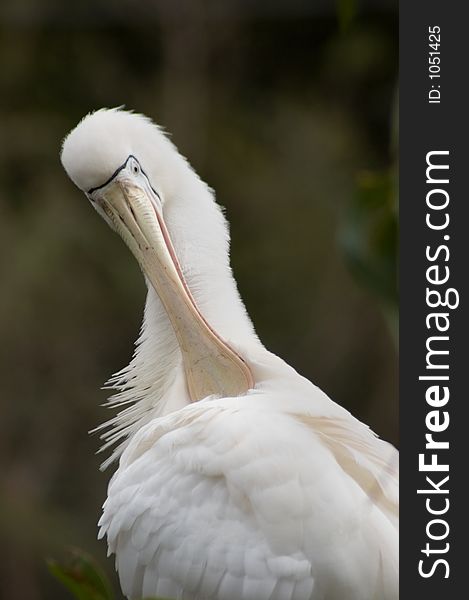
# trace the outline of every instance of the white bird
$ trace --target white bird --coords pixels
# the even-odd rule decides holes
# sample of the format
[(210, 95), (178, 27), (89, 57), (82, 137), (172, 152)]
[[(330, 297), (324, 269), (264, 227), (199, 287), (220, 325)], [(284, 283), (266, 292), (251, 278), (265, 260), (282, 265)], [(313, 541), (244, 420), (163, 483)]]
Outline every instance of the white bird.
[(64, 140), (61, 159), (68, 174), (113, 229), (122, 236), (142, 268), (148, 288), (143, 325), (132, 361), (110, 381), (118, 393), (108, 402), (121, 411), (104, 426), (104, 449), (118, 443), (106, 465), (118, 458), (118, 467), (110, 482), (100, 522), (100, 537), (107, 535), (109, 553), (115, 553), (122, 590), (129, 599), (153, 597), (199, 600), (392, 600), (398, 598), (398, 504), (397, 451), (277, 356), (268, 351), (259, 341), (238, 292), (229, 263), (229, 235), (226, 220), (209, 187), (195, 173), (163, 132), (149, 118), (118, 109), (103, 109), (86, 116)]

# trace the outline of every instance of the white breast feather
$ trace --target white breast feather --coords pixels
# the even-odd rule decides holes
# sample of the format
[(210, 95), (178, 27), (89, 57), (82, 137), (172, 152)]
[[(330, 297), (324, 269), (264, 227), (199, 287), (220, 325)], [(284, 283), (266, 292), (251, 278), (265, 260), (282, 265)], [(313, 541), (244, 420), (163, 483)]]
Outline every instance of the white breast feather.
[[(111, 482), (100, 525), (100, 535), (108, 534), (109, 551), (117, 554), (116, 562), (124, 593), (131, 599), (155, 596), (170, 598), (233, 600), (389, 600), (397, 599), (397, 531), (392, 518), (395, 507), (395, 467), (396, 451), (323, 395), (319, 401), (335, 406), (344, 418), (337, 426), (341, 433), (332, 445), (330, 421), (326, 420), (324, 430), (311, 427), (313, 417), (307, 407), (301, 415), (284, 413), (279, 407), (288, 403), (255, 392), (243, 398), (202, 401), (144, 426), (132, 439)], [(367, 486), (370, 481), (380, 481), (379, 488)]]

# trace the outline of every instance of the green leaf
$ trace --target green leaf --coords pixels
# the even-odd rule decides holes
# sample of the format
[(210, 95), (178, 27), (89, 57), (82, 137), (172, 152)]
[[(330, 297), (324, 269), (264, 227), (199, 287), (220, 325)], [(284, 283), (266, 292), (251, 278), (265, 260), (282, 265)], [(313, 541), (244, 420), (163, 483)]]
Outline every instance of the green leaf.
[(67, 588), (77, 600), (114, 600), (114, 596), (109, 582), (103, 571), (97, 564), (92, 557), (80, 550), (73, 549), (70, 555), (66, 562), (60, 563), (54, 560), (47, 560), (49, 572)]
[[(47, 561), (48, 571), (68, 589), (77, 600), (115, 600), (111, 586), (106, 576), (103, 571), (91, 556), (79, 549), (71, 549), (67, 560), (63, 562), (59, 562), (51, 559)], [(161, 598), (146, 598), (143, 600), (170, 600)]]

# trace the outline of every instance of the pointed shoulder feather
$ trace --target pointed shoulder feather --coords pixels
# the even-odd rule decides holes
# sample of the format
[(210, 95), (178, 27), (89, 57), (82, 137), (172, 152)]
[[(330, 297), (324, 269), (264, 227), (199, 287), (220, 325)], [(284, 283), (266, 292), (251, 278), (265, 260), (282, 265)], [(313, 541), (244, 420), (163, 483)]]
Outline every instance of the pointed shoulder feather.
[(399, 455), (396, 449), (389, 443), (380, 439), (365, 425), (350, 415), (346, 417), (327, 417), (298, 414), (294, 417), (318, 436), (332, 453), (341, 469), (363, 490), (373, 504), (377, 506), (385, 513), (397, 528), (399, 512)]

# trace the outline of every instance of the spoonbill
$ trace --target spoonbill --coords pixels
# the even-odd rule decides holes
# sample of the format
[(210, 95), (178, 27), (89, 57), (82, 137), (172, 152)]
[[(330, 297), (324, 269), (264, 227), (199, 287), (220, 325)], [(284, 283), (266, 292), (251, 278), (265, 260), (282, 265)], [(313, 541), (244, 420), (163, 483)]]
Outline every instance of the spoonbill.
[(130, 599), (156, 597), (197, 600), (389, 600), (398, 599), (398, 504), (397, 451), (277, 356), (266, 349), (257, 336), (240, 297), (229, 263), (229, 234), (226, 220), (209, 187), (201, 180), (161, 129), (145, 116), (118, 109), (102, 109), (86, 116), (65, 138), (60, 159), (71, 180), (83, 191), (101, 216), (124, 240), (142, 268), (148, 290), (142, 327), (132, 362), (110, 380), (117, 393), (108, 402), (120, 412), (103, 426), (104, 449), (115, 446), (104, 466), (118, 460), (99, 523), (101, 537), (107, 536), (109, 554), (114, 553), (123, 593)]

